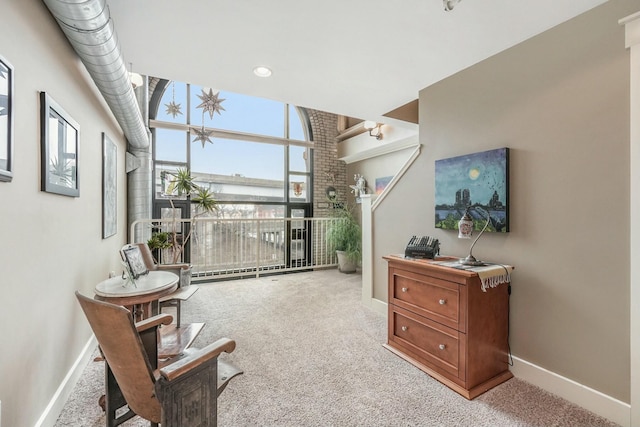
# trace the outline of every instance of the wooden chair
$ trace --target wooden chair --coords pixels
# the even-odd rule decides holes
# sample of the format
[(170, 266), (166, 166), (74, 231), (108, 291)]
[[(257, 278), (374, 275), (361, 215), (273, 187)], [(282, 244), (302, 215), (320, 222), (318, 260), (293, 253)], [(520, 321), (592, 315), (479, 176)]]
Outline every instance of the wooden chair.
[[(117, 426), (136, 415), (151, 421), (153, 427), (160, 423), (164, 427), (217, 426), (217, 398), (233, 377), (242, 373), (239, 369), (217, 358), (223, 352), (231, 353), (235, 348), (235, 341), (223, 338), (201, 349), (188, 349), (182, 357), (172, 359), (158, 370), (157, 345), (157, 328), (163, 324), (169, 324), (172, 320), (171, 315), (161, 314), (134, 324), (131, 312), (124, 307), (91, 299), (76, 292), (76, 296), (86, 316), (97, 339), (106, 363), (106, 397), (107, 427)], [(117, 417), (115, 411), (126, 404), (130, 410)]]
[(181, 323), (181, 302), (189, 299), (199, 288), (195, 285), (190, 284), (189, 270), (191, 266), (185, 263), (173, 264), (156, 264), (151, 251), (146, 243), (136, 243), (140, 250), (146, 266), (149, 271), (161, 270), (175, 272), (180, 278), (179, 288), (175, 292), (160, 299), (159, 304), (159, 310), (161, 311), (162, 307), (171, 306), (176, 307), (176, 327), (180, 329)]

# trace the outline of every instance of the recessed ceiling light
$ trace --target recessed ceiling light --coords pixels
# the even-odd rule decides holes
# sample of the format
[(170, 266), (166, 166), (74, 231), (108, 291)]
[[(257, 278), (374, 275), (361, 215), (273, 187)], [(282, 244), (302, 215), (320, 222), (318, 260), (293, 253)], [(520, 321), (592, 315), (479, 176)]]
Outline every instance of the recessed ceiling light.
[(256, 76), (263, 77), (267, 77), (271, 76), (272, 72), (271, 69), (265, 66), (256, 66), (253, 71)]

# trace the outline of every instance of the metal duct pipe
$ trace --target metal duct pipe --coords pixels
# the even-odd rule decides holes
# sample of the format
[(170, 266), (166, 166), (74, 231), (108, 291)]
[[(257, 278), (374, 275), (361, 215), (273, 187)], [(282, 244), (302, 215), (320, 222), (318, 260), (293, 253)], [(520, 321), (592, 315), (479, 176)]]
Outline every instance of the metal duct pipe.
[(122, 55), (105, 0), (43, 0), (78, 54), (109, 106), (121, 127), (131, 147), (141, 150), (149, 147), (149, 139), (146, 127), (139, 110), (134, 91), (131, 85), (127, 68)]
[[(128, 174), (128, 187), (127, 191), (128, 203), (128, 224), (130, 229), (133, 222), (139, 219), (147, 219), (152, 218), (152, 213), (151, 190), (153, 187), (153, 181), (152, 174), (153, 168), (151, 146), (143, 149), (130, 148), (130, 152), (136, 159), (136, 164)], [(135, 89), (137, 97), (139, 100), (139, 106), (144, 122), (147, 123), (149, 116), (149, 78), (143, 75), (143, 85)], [(151, 228), (137, 227), (134, 235), (129, 235), (129, 242), (146, 242), (151, 236)]]
[[(128, 72), (105, 0), (43, 0), (76, 51), (110, 108), (128, 140), (127, 164), (128, 184), (128, 231), (134, 220), (151, 218), (152, 173), (150, 135), (146, 125), (148, 121), (148, 78), (144, 78), (145, 85), (138, 89), (141, 101), (139, 105), (130, 81)], [(129, 236), (129, 241), (147, 241), (149, 232), (136, 236)], [(142, 117), (141, 111), (145, 112), (146, 120)]]

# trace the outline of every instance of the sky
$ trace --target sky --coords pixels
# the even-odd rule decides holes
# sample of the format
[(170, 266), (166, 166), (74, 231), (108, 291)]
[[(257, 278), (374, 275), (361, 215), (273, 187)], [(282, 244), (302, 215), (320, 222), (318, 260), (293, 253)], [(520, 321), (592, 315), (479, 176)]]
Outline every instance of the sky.
[(501, 148), (487, 151), (440, 160), (436, 160), (435, 167), (435, 184), (436, 188), (435, 201), (436, 205), (445, 204), (452, 205), (455, 201), (456, 191), (460, 189), (469, 189), (472, 204), (478, 203), (486, 205), (496, 190), (501, 200), (505, 204), (507, 195), (507, 165), (508, 149)]
[[(248, 177), (274, 179), (283, 179), (284, 167), (284, 146), (214, 138), (210, 138), (214, 143), (206, 142), (204, 148), (201, 141), (193, 142), (195, 135), (191, 134), (191, 141), (187, 142), (185, 132), (163, 129), (157, 129), (156, 159), (161, 160), (171, 160), (186, 161), (186, 145), (190, 144), (191, 154), (191, 168), (193, 172), (198, 172), (228, 175), (237, 174)], [(200, 128), (203, 124), (208, 127), (279, 137), (285, 137), (284, 121), (286, 104), (280, 102), (233, 93), (212, 88), (213, 94), (219, 93), (220, 112), (214, 112), (213, 116), (197, 107), (202, 101), (198, 95), (207, 94), (211, 88), (191, 85), (192, 98), (189, 111), (192, 127)], [(187, 109), (186, 84), (177, 82), (169, 84), (162, 99), (156, 120), (178, 123), (187, 123)], [(294, 107), (289, 105), (290, 139), (305, 140), (302, 123)], [(303, 148), (292, 147), (290, 164), (292, 170), (307, 171), (302, 156)], [(172, 101), (180, 105), (182, 113), (174, 117), (167, 113), (167, 105)]]

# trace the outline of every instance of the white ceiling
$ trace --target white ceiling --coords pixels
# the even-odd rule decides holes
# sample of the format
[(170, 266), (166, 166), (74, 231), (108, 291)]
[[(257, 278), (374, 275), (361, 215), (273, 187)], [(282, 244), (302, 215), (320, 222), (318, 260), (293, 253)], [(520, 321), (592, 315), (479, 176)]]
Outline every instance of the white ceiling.
[[(605, 2), (607, 0), (462, 0), (453, 11), (444, 12), (442, 0), (330, 0), (315, 1), (294, 0), (107, 0), (125, 60), (138, 73), (196, 84), (239, 93), (258, 96), (358, 118), (381, 120), (383, 114), (417, 98), (420, 90), (450, 75)], [(256, 65), (268, 65), (274, 72), (270, 78), (257, 78), (252, 71)]]

